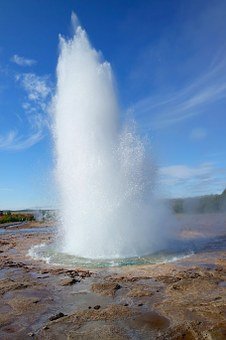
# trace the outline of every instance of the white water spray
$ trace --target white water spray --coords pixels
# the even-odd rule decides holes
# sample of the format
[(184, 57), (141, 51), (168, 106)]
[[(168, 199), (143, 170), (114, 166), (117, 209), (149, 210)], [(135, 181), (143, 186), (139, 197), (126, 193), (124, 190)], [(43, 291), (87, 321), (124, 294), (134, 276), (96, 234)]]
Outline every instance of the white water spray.
[(120, 127), (119, 111), (113, 83), (113, 79), (110, 64), (101, 61), (101, 56), (90, 44), (85, 31), (77, 25), (74, 36), (70, 41), (60, 37), (60, 53), (57, 69), (57, 89), (54, 103), (55, 117), (54, 132), (57, 162), (56, 167), (56, 173), (60, 196), (60, 214), (63, 251), (80, 257), (91, 258), (112, 258), (138, 256), (148, 254), (158, 249), (160, 245), (160, 216), (162, 212), (154, 197), (155, 172), (144, 142), (136, 134), (134, 126)]

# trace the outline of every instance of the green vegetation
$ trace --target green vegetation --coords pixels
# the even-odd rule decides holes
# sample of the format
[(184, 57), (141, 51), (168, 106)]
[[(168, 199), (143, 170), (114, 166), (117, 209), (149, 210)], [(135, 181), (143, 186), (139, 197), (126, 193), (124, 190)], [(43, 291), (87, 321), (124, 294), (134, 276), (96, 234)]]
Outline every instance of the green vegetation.
[(172, 208), (175, 213), (201, 213), (222, 212), (226, 212), (226, 189), (219, 195), (208, 195), (199, 197), (185, 198), (181, 198), (172, 200), (171, 203)]
[(34, 215), (32, 214), (19, 213), (15, 212), (7, 211), (5, 212), (0, 212), (0, 224), (7, 223), (15, 222), (32, 221), (34, 220)]

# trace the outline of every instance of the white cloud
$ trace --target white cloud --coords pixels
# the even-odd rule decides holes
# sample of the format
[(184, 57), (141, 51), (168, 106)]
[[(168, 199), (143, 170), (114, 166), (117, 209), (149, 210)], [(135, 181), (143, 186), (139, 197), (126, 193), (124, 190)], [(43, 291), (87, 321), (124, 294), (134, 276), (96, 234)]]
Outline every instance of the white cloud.
[(17, 132), (13, 130), (8, 133), (8, 134), (4, 136), (0, 136), (0, 150), (4, 150), (19, 151), (27, 149), (39, 142), (39, 141), (43, 139), (44, 135), (42, 130), (41, 129), (36, 131), (31, 132), (26, 136), (22, 135), (18, 135), (18, 133)]
[(11, 131), (10, 130), (6, 136), (0, 136), (0, 149), (7, 149), (8, 146), (12, 144), (13, 144), (14, 141), (16, 136), (16, 132), (12, 130)]
[(159, 172), (160, 174), (160, 181), (163, 187), (174, 197), (182, 197), (189, 196), (202, 195), (212, 193), (221, 192), (226, 186), (226, 168), (220, 167), (213, 163), (205, 163), (199, 165), (195, 167), (191, 167), (183, 164), (169, 166), (160, 168)]
[(194, 141), (198, 140), (202, 140), (206, 138), (207, 134), (207, 130), (203, 128), (196, 128), (192, 129), (192, 130), (190, 134), (190, 139)]
[[(0, 135), (0, 150), (6, 150), (19, 151), (27, 149), (31, 147), (36, 144), (44, 138), (46, 130), (49, 126), (49, 118), (48, 109), (49, 103), (51, 99), (51, 95), (52, 91), (50, 82), (48, 76), (38, 76), (33, 73), (25, 73), (16, 75), (16, 80), (25, 92), (25, 99), (22, 107), (24, 111), (23, 122), (23, 131), (20, 133), (14, 129), (10, 131), (4, 135)], [(20, 120), (22, 119), (20, 115)], [(27, 130), (24, 128), (27, 127)]]
[(10, 60), (14, 63), (20, 66), (31, 66), (37, 63), (36, 60), (30, 59), (20, 56), (16, 54), (12, 56)]
[(51, 89), (49, 85), (49, 81), (48, 76), (37, 76), (36, 74), (32, 73), (22, 73), (24, 74), (19, 74), (16, 76), (16, 80), (19, 81), (24, 88), (27, 93), (28, 99), (35, 102), (39, 102), (45, 100), (51, 92)]
[(17, 75), (16, 80), (20, 82), (21, 85), (24, 89), (26, 93), (26, 97), (24, 102), (22, 106), (24, 110), (27, 114), (27, 118), (31, 126), (35, 129), (40, 131), (44, 127), (49, 127), (49, 117), (48, 113), (49, 109), (49, 104), (51, 99), (52, 91), (52, 84), (51, 84), (48, 76), (38, 76), (33, 73), (25, 73), (23, 74)]

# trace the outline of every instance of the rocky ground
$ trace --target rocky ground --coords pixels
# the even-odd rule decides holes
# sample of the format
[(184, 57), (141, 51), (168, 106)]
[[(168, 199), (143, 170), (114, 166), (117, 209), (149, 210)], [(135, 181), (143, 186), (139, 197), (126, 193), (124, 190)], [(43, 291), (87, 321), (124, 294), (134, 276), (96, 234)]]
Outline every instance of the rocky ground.
[(30, 228), (38, 225), (27, 225), (23, 233), (1, 233), (0, 241), (0, 339), (143, 339), (226, 339), (226, 246), (224, 242), (226, 234), (226, 216), (222, 215), (219, 221), (213, 216), (206, 217), (206, 223), (200, 219), (200, 223), (193, 227), (191, 221), (187, 220), (181, 233), (183, 239), (202, 237), (206, 235), (213, 238), (213, 244), (216, 237), (222, 239), (221, 247), (212, 247), (198, 252), (192, 256), (176, 262), (154, 265), (131, 266), (100, 269), (66, 268), (48, 265), (41, 261), (36, 261), (27, 255), (31, 245), (51, 242), (53, 236), (52, 231), (43, 233), (39, 232), (31, 232)]

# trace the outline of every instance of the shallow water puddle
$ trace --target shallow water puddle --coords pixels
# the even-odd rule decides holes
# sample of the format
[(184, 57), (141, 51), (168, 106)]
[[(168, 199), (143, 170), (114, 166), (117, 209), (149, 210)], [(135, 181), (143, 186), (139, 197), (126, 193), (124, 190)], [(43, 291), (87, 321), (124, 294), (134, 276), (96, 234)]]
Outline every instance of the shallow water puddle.
[(134, 328), (138, 329), (155, 330), (164, 330), (169, 327), (170, 323), (170, 321), (166, 318), (153, 311), (142, 314), (142, 315), (135, 318), (130, 322), (131, 327)]

